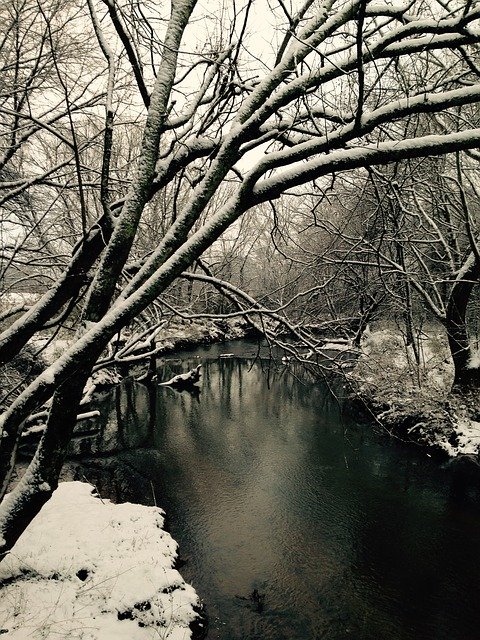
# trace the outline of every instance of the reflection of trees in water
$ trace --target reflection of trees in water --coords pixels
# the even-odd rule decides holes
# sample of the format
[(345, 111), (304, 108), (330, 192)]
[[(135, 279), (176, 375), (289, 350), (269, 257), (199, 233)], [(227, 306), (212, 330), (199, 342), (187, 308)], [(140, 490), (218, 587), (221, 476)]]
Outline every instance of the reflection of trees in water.
[[(215, 494), (217, 486), (231, 486), (236, 490), (252, 491), (259, 471), (272, 460), (274, 465), (284, 464), (286, 468), (300, 464), (309, 449), (303, 438), (305, 431), (315, 433), (317, 428), (328, 428), (334, 423), (338, 429), (339, 411), (335, 400), (322, 386), (299, 382), (288, 370), (270, 363), (234, 358), (203, 362), (203, 372), (199, 402), (184, 394), (176, 394), (165, 389), (158, 389), (157, 418), (160, 422), (155, 439), (156, 449), (169, 452), (172, 466), (182, 470), (183, 477), (189, 476), (185, 484), (193, 486), (193, 491), (203, 491), (205, 487), (195, 487), (198, 480), (198, 467), (202, 468), (202, 478), (208, 478), (209, 489)], [(279, 439), (285, 441), (289, 450), (282, 462), (275, 459), (275, 450)], [(179, 373), (170, 367), (168, 374)], [(190, 461), (187, 469), (184, 463), (184, 459)]]
[(139, 447), (147, 446), (149, 441), (150, 414), (152, 406), (147, 388), (130, 380), (125, 380), (122, 384), (118, 385), (109, 393), (105, 395), (95, 403), (95, 407), (100, 411), (100, 416), (94, 420), (95, 430), (87, 434), (75, 437), (72, 441), (69, 453), (70, 456), (90, 456), (107, 455)]
[(266, 403), (271, 407), (276, 404), (280, 409), (284, 405), (299, 404), (303, 407), (310, 407), (313, 402), (318, 411), (337, 418), (338, 406), (342, 401), (341, 385), (337, 382), (318, 379), (302, 365), (294, 363), (286, 366), (272, 360), (258, 359), (225, 359), (218, 362), (206, 362), (203, 367), (204, 379), (202, 390), (202, 400), (208, 397), (210, 401), (221, 401), (231, 408), (232, 402), (240, 401)]
[(73, 479), (86, 480), (94, 484), (101, 495), (116, 501), (132, 500), (153, 505), (152, 491), (149, 476), (143, 472), (141, 460), (148, 458), (152, 440), (152, 435), (156, 420), (156, 385), (141, 385), (132, 380), (125, 381), (97, 399), (95, 406), (100, 412), (100, 416), (95, 421), (95, 428), (88, 433), (74, 437), (71, 443), (68, 461), (62, 474), (64, 479)]
[[(115, 499), (133, 499), (132, 493), (138, 498), (139, 490), (150, 498), (152, 490), (141, 460), (153, 455), (153, 447), (161, 454), (165, 449), (173, 456), (184, 457), (192, 461), (192, 475), (197, 464), (205, 464), (212, 452), (218, 451), (225, 461), (225, 468), (233, 467), (237, 457), (253, 471), (260, 458), (268, 459), (268, 450), (273, 440), (288, 422), (288, 437), (296, 439), (293, 415), (301, 409), (310, 413), (313, 405), (323, 422), (338, 421), (338, 408), (335, 401), (322, 385), (313, 385), (297, 376), (291, 367), (286, 367), (264, 360), (227, 358), (203, 363), (200, 396), (161, 387), (147, 380), (142, 384), (127, 380), (102, 399), (100, 408), (101, 416), (97, 422), (98, 432), (73, 440), (71, 456), (82, 459), (82, 466), (75, 463), (77, 476), (82, 473), (103, 492)], [(192, 364), (173, 360), (160, 375), (161, 379), (186, 371)], [(223, 471), (212, 468), (212, 481), (224, 482)], [(152, 465), (150, 477), (154, 478), (163, 471)], [(157, 455), (155, 464), (162, 465)]]
[(311, 412), (312, 406), (322, 422), (339, 424), (339, 403), (326, 385), (302, 380), (299, 375), (295, 376), (290, 369), (270, 361), (259, 361), (232, 359), (205, 363), (201, 400), (203, 406), (208, 405), (211, 412), (214, 407), (228, 419), (233, 415), (242, 416), (249, 415), (254, 426), (259, 409), (281, 427), (283, 415), (288, 415), (301, 409)]
[[(243, 359), (234, 358), (204, 362), (202, 367), (201, 396), (159, 387), (150, 381), (141, 384), (127, 379), (110, 392), (98, 398), (95, 407), (100, 410), (100, 417), (89, 423), (87, 430), (82, 422), (82, 431), (72, 442), (70, 457), (94, 457), (110, 455), (133, 449), (151, 446), (157, 429), (163, 427), (166, 418), (189, 425), (192, 440), (201, 440), (204, 446), (210, 446), (209, 438), (205, 444), (205, 433), (197, 430), (197, 423), (205, 421), (205, 410), (210, 421), (215, 424), (220, 423), (227, 417), (245, 410), (251, 413), (255, 407), (261, 406), (277, 419), (292, 405), (311, 407), (312, 403), (319, 414), (336, 416), (337, 410), (334, 398), (322, 384), (313, 385), (301, 366), (291, 365), (287, 367), (265, 359)], [(166, 367), (164, 377), (184, 371), (187, 365), (181, 361), (173, 361)], [(212, 437), (216, 437), (216, 431), (211, 431)]]

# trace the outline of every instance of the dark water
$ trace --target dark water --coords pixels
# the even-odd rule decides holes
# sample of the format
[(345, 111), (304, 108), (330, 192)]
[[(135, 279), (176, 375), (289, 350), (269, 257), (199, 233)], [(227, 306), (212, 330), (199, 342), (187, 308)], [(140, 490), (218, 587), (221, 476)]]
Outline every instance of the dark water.
[[(101, 408), (104, 418), (100, 434), (77, 436), (73, 452), (89, 456), (76, 471), (97, 484), (103, 495), (163, 506), (168, 513), (168, 524), (186, 562), (180, 571), (204, 599), (210, 622), (209, 638), (235, 640), (342, 640), (348, 638), (402, 640), (477, 640), (480, 636), (480, 504), (478, 482), (430, 460), (421, 453), (367, 429), (344, 424), (338, 402), (325, 386), (310, 383), (290, 373), (291, 367), (279, 366), (273, 370), (247, 359), (218, 359), (219, 350), (233, 351), (225, 346), (200, 352), (201, 359), (168, 363), (165, 378), (202, 361), (203, 373), (200, 397), (139, 384), (126, 384), (105, 398)], [(255, 588), (265, 598), (262, 612), (249, 597)], [(256, 349), (250, 345), (236, 344), (236, 355), (251, 355)]]

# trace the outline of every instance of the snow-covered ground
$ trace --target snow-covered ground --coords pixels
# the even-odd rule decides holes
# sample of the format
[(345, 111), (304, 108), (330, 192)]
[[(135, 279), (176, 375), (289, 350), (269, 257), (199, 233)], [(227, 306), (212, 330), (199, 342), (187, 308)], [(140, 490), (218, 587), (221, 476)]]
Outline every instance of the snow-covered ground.
[(93, 487), (87, 483), (69, 482), (60, 484), (50, 500), (20, 538), (10, 554), (0, 564), (0, 579), (2, 583), (2, 596), (0, 600), (0, 633), (12, 640), (58, 640), (187, 640), (191, 638), (190, 622), (197, 618), (194, 607), (198, 607), (199, 601), (195, 591), (173, 567), (176, 556), (177, 543), (162, 529), (164, 521), (162, 509), (126, 503), (117, 505), (93, 495)]
[(431, 331), (422, 334), (418, 342), (420, 362), (416, 364), (415, 355), (411, 346), (406, 346), (404, 338), (396, 329), (385, 328), (367, 333), (362, 344), (362, 352), (350, 377), (359, 391), (373, 409), (379, 423), (384, 425), (390, 431), (397, 432), (396, 427), (416, 417), (413, 424), (407, 428), (406, 437), (442, 450), (452, 457), (462, 455), (478, 455), (480, 451), (480, 423), (472, 418), (472, 407), (467, 406), (465, 397), (450, 394), (453, 380), (453, 368), (445, 336), (440, 332)]
[(478, 455), (480, 451), (480, 422), (472, 420), (468, 418), (460, 418), (456, 417), (453, 430), (454, 436), (449, 438), (439, 437), (438, 442), (439, 447), (446, 451), (449, 456), (455, 457), (461, 455)]
[(31, 305), (35, 303), (39, 298), (40, 294), (36, 293), (22, 292), (11, 292), (1, 294), (1, 303), (4, 308), (12, 308), (21, 304)]

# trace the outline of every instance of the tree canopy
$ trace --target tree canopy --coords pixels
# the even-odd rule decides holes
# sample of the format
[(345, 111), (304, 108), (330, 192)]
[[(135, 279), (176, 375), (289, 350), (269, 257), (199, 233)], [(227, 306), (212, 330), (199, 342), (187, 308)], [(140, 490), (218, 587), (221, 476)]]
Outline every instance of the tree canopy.
[[(1, 7), (0, 63), (2, 70), (0, 98), (0, 198), (2, 239), (1, 269), (3, 291), (36, 290), (41, 296), (28, 308), (8, 309), (3, 317), (12, 316), (0, 336), (0, 360), (8, 364), (37, 332), (74, 320), (80, 322), (76, 341), (5, 406), (0, 461), (4, 492), (8, 483), (22, 426), (29, 414), (51, 398), (47, 428), (28, 472), (2, 508), (3, 551), (10, 549), (20, 530), (18, 522), (28, 523), (55, 488), (85, 382), (111, 338), (161, 298), (181, 276), (193, 278), (201, 260), (242, 216), (262, 222), (269, 211), (276, 213), (287, 200), (301, 202), (298, 213), (285, 206), (284, 224), (298, 221), (309, 207), (315, 232), (333, 233), (341, 205), (327, 206), (334, 184), (349, 179), (365, 194), (383, 194), (396, 205), (374, 239), (371, 210), (353, 216), (356, 228), (337, 225), (335, 252), (315, 256), (315, 264), (329, 267), (329, 276), (311, 285), (323, 290), (338, 271), (381, 263), (403, 277), (403, 286), (418, 291), (438, 309), (431, 285), (423, 285), (413, 259), (432, 275), (434, 262), (456, 256), (441, 276), (461, 286), (478, 278), (479, 267), (475, 215), (463, 216), (458, 233), (438, 232), (435, 242), (446, 246), (427, 263), (404, 230), (414, 224), (404, 207), (426, 200), (426, 190), (405, 181), (405, 193), (390, 168), (421, 159), (457, 154), (451, 175), (456, 179), (455, 199), (466, 212), (476, 184), (459, 183), (459, 165), (477, 167), (480, 130), (477, 104), (480, 99), (480, 5), (470, 0), (407, 1), (325, 0), (231, 3), (227, 1), (206, 7), (193, 0), (173, 0), (171, 5), (87, 0), (16, 0)], [(255, 301), (210, 271), (201, 277), (258, 312)], [(444, 322), (460, 323), (445, 311), (463, 312), (453, 284), (443, 295)], [(429, 198), (422, 224), (439, 231)], [(387, 253), (377, 240), (392, 235)], [(430, 161), (431, 179), (438, 179), (437, 165)], [(465, 351), (462, 335), (454, 340)]]

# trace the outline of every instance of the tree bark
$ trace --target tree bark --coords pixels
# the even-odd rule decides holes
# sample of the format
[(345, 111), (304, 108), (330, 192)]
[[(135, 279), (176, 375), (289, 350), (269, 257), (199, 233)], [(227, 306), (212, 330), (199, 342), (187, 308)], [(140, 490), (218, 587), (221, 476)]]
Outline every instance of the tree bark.
[(467, 260), (467, 266), (461, 272), (452, 288), (447, 305), (445, 326), (446, 326), (449, 347), (454, 365), (454, 377), (453, 388), (457, 388), (468, 386), (480, 386), (480, 369), (469, 367), (471, 354), (469, 337), (467, 325), (467, 310), (472, 292), (480, 277), (480, 265), (472, 254)]
[(54, 287), (47, 292), (28, 312), (19, 318), (0, 335), (0, 365), (7, 363), (18, 354), (28, 341), (42, 326), (59, 312), (63, 305), (76, 297), (84, 285), (89, 283), (88, 273), (109, 240), (112, 232), (112, 225), (106, 216), (102, 216), (96, 224), (92, 227), (79, 248), (74, 254), (70, 263)]
[(58, 479), (77, 418), (77, 410), (93, 361), (87, 361), (82, 371), (62, 384), (54, 395), (45, 431), (33, 459), (23, 477), (16, 487), (5, 499), (2, 509), (2, 516), (0, 520), (0, 557), (9, 552), (25, 529), (48, 500), (58, 485)]

